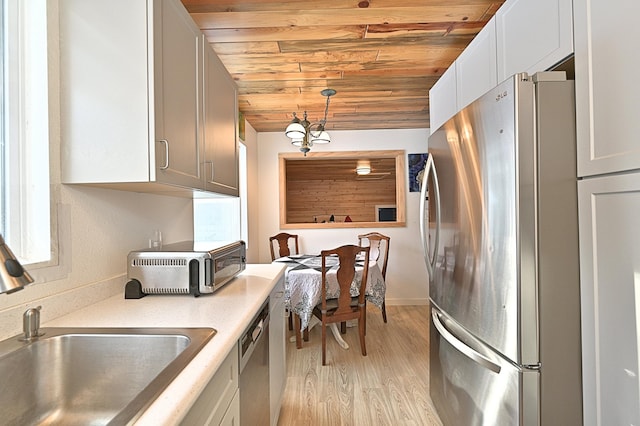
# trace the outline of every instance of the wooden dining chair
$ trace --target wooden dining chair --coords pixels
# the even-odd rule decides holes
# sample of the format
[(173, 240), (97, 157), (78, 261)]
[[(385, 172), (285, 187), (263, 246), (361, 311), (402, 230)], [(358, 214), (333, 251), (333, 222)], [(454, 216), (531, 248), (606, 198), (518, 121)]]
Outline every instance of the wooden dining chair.
[[(280, 233), (276, 235), (269, 238), (270, 250), (272, 261), (273, 261), (277, 258), (288, 256), (292, 254), (299, 254), (298, 235), (294, 234)], [(291, 248), (295, 248), (295, 253), (291, 253)], [(277, 249), (278, 257), (276, 254), (275, 247), (277, 243)], [(290, 241), (293, 241), (292, 245), (290, 247)]]
[[(370, 246), (370, 258), (376, 261), (381, 269), (382, 276), (386, 283), (386, 275), (388, 260), (390, 240), (390, 237), (377, 232), (372, 232), (370, 233), (358, 235), (359, 245), (362, 246)], [(384, 322), (387, 323), (387, 319), (385, 302), (383, 299), (382, 308), (382, 313)]]
[[(292, 254), (299, 254), (298, 235), (285, 233), (280, 233), (269, 238), (270, 251), (272, 262), (277, 258), (288, 256)], [(293, 330), (293, 323), (292, 314), (289, 314), (288, 325), (289, 330)], [(278, 256), (276, 256), (275, 246), (277, 243), (277, 250)], [(291, 253), (291, 248), (295, 248), (295, 253)], [(292, 240), (292, 246), (289, 245)]]
[[(313, 314), (321, 320), (322, 346), (322, 365), (326, 365), (326, 325), (333, 323), (340, 323), (355, 319), (358, 321), (358, 330), (362, 355), (366, 356), (365, 334), (366, 320), (365, 292), (369, 265), (369, 247), (363, 247), (352, 245), (345, 245), (334, 249), (321, 251), (322, 265), (322, 271), (321, 302), (313, 308)], [(332, 266), (327, 266), (326, 258), (337, 254), (339, 262), (336, 276), (339, 287), (339, 294), (338, 298), (327, 299), (327, 275)], [(361, 280), (359, 284), (359, 295), (354, 297), (351, 296), (351, 285), (356, 275), (356, 256), (364, 252), (365, 257)]]

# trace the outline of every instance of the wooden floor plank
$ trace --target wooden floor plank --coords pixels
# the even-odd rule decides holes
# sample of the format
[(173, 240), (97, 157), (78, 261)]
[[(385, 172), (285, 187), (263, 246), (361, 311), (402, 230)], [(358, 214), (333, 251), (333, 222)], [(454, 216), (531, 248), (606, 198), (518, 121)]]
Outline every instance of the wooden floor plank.
[(287, 342), (287, 383), (278, 426), (304, 425), (308, 426), (323, 425), (351, 426), (372, 425), (442, 426), (429, 396), (428, 372), (429, 306), (387, 306), (388, 324), (383, 323), (379, 309), (369, 306), (367, 316), (367, 357), (362, 357), (356, 328), (349, 328), (344, 338), (351, 347), (347, 350), (342, 349), (331, 335), (327, 333), (327, 366), (321, 366), (321, 335), (319, 325), (311, 330), (309, 342), (304, 342), (302, 349), (296, 349), (294, 342)]

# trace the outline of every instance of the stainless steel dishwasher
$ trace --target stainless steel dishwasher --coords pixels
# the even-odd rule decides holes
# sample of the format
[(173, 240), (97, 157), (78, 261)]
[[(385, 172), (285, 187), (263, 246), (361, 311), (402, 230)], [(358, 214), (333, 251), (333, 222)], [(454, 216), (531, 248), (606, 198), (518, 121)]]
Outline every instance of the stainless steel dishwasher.
[(269, 371), (269, 303), (268, 298), (241, 338), (239, 344), (240, 370), (239, 398), (240, 408), (240, 425), (252, 426), (263, 425), (269, 425), (270, 419), (270, 394)]

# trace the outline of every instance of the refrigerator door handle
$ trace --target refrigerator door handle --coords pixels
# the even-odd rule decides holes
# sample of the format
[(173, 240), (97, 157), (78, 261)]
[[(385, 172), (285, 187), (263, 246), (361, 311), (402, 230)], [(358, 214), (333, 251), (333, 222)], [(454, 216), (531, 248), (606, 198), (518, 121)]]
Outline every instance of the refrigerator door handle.
[(501, 366), (497, 364), (472, 348), (467, 345), (456, 337), (450, 332), (446, 328), (440, 319), (440, 315), (437, 311), (433, 310), (432, 315), (433, 324), (442, 337), (460, 352), (478, 364), (496, 373), (500, 373), (501, 369)]
[[(433, 156), (429, 155), (426, 163), (421, 186), (420, 214), (420, 231), (423, 249), (423, 254), (429, 275), (430, 280), (432, 278), (436, 263), (439, 245), (440, 227), (441, 224), (440, 219), (441, 214), (439, 187), (437, 173), (433, 160)], [(434, 195), (433, 193), (435, 208), (435, 238), (432, 257), (429, 252), (428, 231), (428, 217), (425, 217), (428, 213), (426, 202), (428, 184), (430, 175), (433, 175), (433, 183)]]

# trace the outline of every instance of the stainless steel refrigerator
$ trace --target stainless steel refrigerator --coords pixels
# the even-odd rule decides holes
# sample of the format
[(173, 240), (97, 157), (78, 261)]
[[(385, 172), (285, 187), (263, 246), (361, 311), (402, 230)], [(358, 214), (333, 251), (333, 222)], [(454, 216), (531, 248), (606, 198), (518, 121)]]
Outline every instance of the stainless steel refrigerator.
[(564, 72), (546, 72), (533, 75), (518, 74), (505, 81), (462, 110), (431, 135), (421, 197), (421, 232), (429, 276), (430, 314), (430, 395), (444, 425), (581, 425), (582, 419), (578, 237), (574, 84), (566, 79)]

